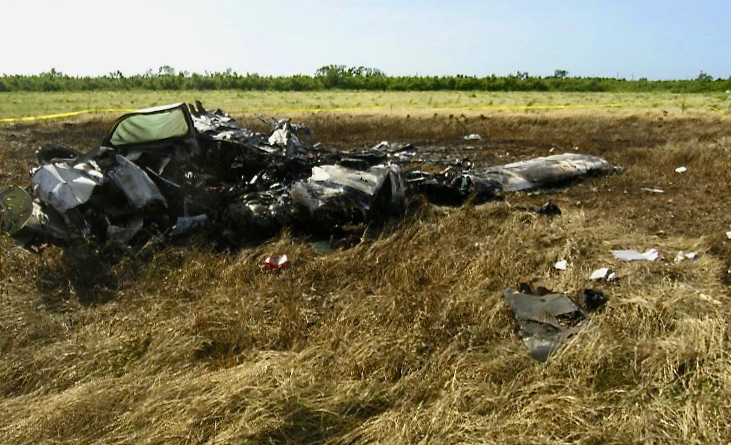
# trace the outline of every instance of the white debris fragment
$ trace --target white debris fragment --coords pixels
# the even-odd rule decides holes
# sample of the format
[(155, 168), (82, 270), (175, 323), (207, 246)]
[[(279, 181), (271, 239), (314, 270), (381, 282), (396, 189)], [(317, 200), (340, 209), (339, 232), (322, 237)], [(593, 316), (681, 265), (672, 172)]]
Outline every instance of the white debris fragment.
[(664, 190), (660, 189), (652, 188), (643, 188), (640, 190), (654, 193), (664, 193)]
[(290, 137), (290, 132), (283, 128), (281, 128), (274, 131), (271, 135), (268, 140), (269, 145), (278, 145), (285, 146), (288, 144)]
[(655, 249), (650, 249), (645, 252), (641, 253), (635, 250), (612, 250), (611, 253), (617, 258), (627, 261), (655, 261), (659, 256), (659, 252)]
[(675, 171), (677, 173), (683, 173), (687, 171), (687, 168), (683, 166), (676, 168)]
[(593, 280), (599, 280), (603, 279), (607, 276), (609, 272), (609, 268), (601, 268), (596, 270), (591, 274), (590, 279)]
[(567, 266), (567, 262), (566, 260), (563, 260), (556, 262), (554, 266), (556, 270), (566, 270)]
[(693, 252), (686, 254), (682, 251), (679, 251), (675, 258), (674, 259), (674, 263), (679, 263), (687, 259), (692, 261), (698, 259), (700, 256), (700, 254)]
[(606, 160), (593, 156), (569, 153), (557, 155), (552, 155), (525, 161), (516, 162), (488, 168), (481, 174), (481, 178), (490, 180), (501, 185), (504, 191), (512, 192), (536, 188), (539, 184), (558, 183), (592, 172), (607, 172), (612, 169)]
[(85, 203), (89, 200), (95, 187), (105, 182), (104, 177), (92, 167), (82, 164), (71, 167), (64, 163), (45, 165), (35, 170), (32, 174), (31, 182), (34, 190), (38, 195), (40, 200), (50, 205), (61, 213)]
[(727, 231), (726, 234), (727, 238), (730, 239), (731, 239), (731, 231)]
[(601, 268), (596, 270), (591, 274), (590, 279), (594, 281), (604, 280), (608, 281), (612, 281), (616, 279), (616, 273), (610, 272), (610, 268)]
[(465, 136), (464, 135), (464, 140), (467, 141), (471, 141), (480, 140), (482, 139), (480, 135), (478, 134), (470, 134)]

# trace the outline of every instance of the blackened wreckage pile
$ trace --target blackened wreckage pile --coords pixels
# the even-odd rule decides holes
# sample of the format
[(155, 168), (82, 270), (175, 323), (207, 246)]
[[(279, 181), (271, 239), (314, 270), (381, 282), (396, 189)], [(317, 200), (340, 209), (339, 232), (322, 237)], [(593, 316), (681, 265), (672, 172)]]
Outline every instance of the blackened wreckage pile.
[(588, 174), (601, 174), (611, 170), (605, 159), (573, 153), (546, 157), (476, 171), (451, 167), (440, 173), (430, 173), (413, 168), (412, 161), (419, 148), (382, 143), (368, 150), (345, 152), (309, 143), (310, 128), (285, 121), (270, 122), (272, 129), (267, 135), (248, 130), (219, 110), (207, 111), (198, 103), (192, 105), (180, 104), (143, 110), (120, 117), (97, 149), (85, 153), (60, 145), (45, 146), (38, 151), (39, 166), (31, 171), (31, 194), (16, 186), (1, 188), (2, 228), (27, 248), (36, 248), (46, 243), (64, 246), (82, 240), (97, 246), (139, 246), (151, 239), (174, 239), (201, 229), (218, 243), (236, 245), (272, 236), (285, 226), (316, 235), (341, 236), (346, 226), (402, 215), (408, 196), (422, 195), (434, 203), (459, 205), (469, 198), (479, 203), (498, 197), (501, 192), (523, 190), (564, 182)]

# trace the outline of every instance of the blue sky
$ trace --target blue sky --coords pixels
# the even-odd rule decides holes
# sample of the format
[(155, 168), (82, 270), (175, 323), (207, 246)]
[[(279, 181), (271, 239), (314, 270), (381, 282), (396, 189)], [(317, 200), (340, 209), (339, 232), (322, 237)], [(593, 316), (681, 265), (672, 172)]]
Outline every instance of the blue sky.
[(34, 74), (54, 68), (71, 75), (97, 75), (119, 70), (126, 74), (141, 73), (165, 65), (194, 72), (233, 70), (268, 75), (313, 74), (318, 67), (329, 64), (360, 65), (378, 68), (391, 75), (504, 75), (521, 71), (536, 75), (551, 75), (557, 69), (567, 70), (571, 75), (661, 79), (695, 78), (701, 70), (715, 77), (731, 78), (731, 0), (642, 1), (505, 0), (491, 1), (372, 0), (355, 2), (328, 0), (283, 1), (213, 0), (204, 1), (106, 0), (9, 0), (0, 9), (0, 74)]

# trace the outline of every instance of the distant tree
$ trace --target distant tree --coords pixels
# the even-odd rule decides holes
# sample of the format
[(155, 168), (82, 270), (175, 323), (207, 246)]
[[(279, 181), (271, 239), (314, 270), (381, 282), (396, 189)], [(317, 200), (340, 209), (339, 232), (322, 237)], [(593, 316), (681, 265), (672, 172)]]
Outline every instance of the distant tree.
[(182, 70), (178, 72), (170, 66), (147, 70), (144, 74), (123, 75), (119, 70), (95, 77), (75, 77), (64, 74), (54, 68), (37, 75), (0, 75), (0, 91), (91, 91), (140, 89), (145, 90), (221, 90), (234, 89), (260, 91), (312, 91), (335, 88), (347, 90), (396, 91), (480, 90), (485, 91), (564, 91), (568, 92), (591, 91), (636, 92), (666, 91), (677, 93), (689, 93), (731, 90), (731, 80), (717, 79), (701, 71), (697, 78), (685, 80), (649, 80), (643, 77), (637, 81), (609, 78), (568, 77), (566, 70), (555, 70), (553, 76), (537, 77), (521, 71), (505, 76), (478, 77), (459, 74), (451, 76), (388, 76), (379, 69), (362, 66), (328, 65), (318, 69), (314, 76), (301, 75), (289, 76), (261, 76), (254, 73), (238, 74), (229, 68), (222, 72), (193, 73)]
[(341, 86), (346, 73), (346, 65), (336, 65), (332, 64), (330, 65), (324, 66), (316, 70), (315, 77), (320, 79), (323, 84), (326, 88), (335, 88)]
[(54, 68), (52, 67), (48, 73), (44, 73), (46, 74), (50, 77), (63, 77), (64, 75), (62, 72), (58, 71)]
[(344, 65), (333, 65), (335, 64), (322, 67), (316, 70), (315, 77), (326, 88), (365, 89), (377, 87), (382, 88), (384, 84), (381, 80), (387, 78), (384, 72), (376, 68), (362, 66), (354, 67), (347, 67)]
[(376, 68), (364, 67), (363, 65), (358, 67), (352, 67), (347, 69), (348, 73), (353, 76), (366, 77), (385, 77), (384, 72)]
[(696, 80), (701, 81), (711, 81), (714, 79), (713, 76), (710, 75), (702, 71), (701, 70)]
[(158, 75), (175, 75), (176, 70), (172, 67), (168, 65), (164, 65), (158, 68)]

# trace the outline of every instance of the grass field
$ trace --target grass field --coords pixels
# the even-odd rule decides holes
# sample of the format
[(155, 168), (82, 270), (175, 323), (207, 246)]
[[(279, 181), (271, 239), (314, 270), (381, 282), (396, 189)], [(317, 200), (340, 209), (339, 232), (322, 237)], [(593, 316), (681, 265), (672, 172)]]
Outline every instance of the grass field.
[[(442, 145), (446, 155), (459, 155), (497, 164), (566, 150), (599, 155), (624, 168), (621, 173), (586, 180), (565, 188), (508, 195), (504, 200), (459, 208), (423, 206), (380, 231), (367, 231), (358, 246), (322, 255), (308, 241), (285, 233), (267, 242), (230, 253), (215, 252), (201, 242), (169, 247), (149, 259), (132, 258), (108, 268), (91, 258), (50, 248), (39, 255), (28, 254), (3, 237), (0, 243), (0, 443), (346, 444), (365, 443), (728, 443), (731, 439), (731, 291), (731, 242), (724, 233), (730, 230), (731, 122), (725, 97), (698, 96), (668, 99), (698, 104), (696, 113), (650, 105), (621, 110), (610, 109), (508, 113), (490, 110), (464, 116), (339, 113), (296, 114), (313, 127), (315, 139), (332, 146), (369, 146), (383, 140)], [(592, 324), (545, 364), (534, 361), (518, 338), (501, 290), (535, 278), (575, 298), (587, 286), (604, 291), (609, 300), (605, 310), (592, 315)], [(74, 120), (0, 125), (0, 184), (26, 184), (35, 149), (47, 142), (63, 142), (84, 149), (95, 148), (115, 115)], [(117, 95), (84, 100), (84, 95), (8, 95), (20, 103), (0, 102), (3, 116), (40, 114), (78, 107), (139, 107), (179, 100), (176, 94)], [(379, 99), (377, 94), (248, 95), (233, 98), (222, 92), (199, 96), (210, 106), (236, 111), (247, 126), (261, 125), (252, 115), (256, 105), (287, 108), (299, 102), (347, 108)], [(500, 94), (491, 100), (496, 103), (658, 102), (662, 96)], [(398, 107), (410, 101), (426, 106), (468, 105), (473, 98), (416, 93), (388, 96)], [(628, 264), (611, 257), (610, 249), (659, 249), (664, 260)], [(282, 252), (291, 257), (291, 267), (279, 274), (261, 273), (257, 264), (267, 255)], [(590, 271), (603, 266), (614, 268), (620, 280), (614, 283), (590, 283)], [(523, 210), (550, 201), (560, 206), (563, 215), (548, 219)], [(697, 261), (672, 262), (678, 251), (701, 253)], [(466, 150), (462, 136), (478, 132), (484, 138)], [(559, 272), (551, 266), (560, 259), (568, 260), (568, 270)], [(55, 97), (70, 100), (56, 109)], [(476, 95), (484, 102), (493, 95)]]
[(671, 113), (709, 111), (727, 114), (731, 111), (731, 94), (703, 94), (685, 95), (665, 93), (632, 94), (626, 93), (505, 93), (475, 92), (361, 92), (337, 91), (296, 93), (292, 92), (193, 91), (173, 92), (130, 91), (126, 92), (50, 93), (0, 93), (0, 119), (42, 115), (93, 109), (135, 109), (178, 102), (191, 102), (196, 99), (236, 114), (267, 112), (307, 112), (328, 111), (401, 114), (411, 113), (448, 112), (482, 113), (496, 111), (536, 110), (563, 108), (583, 110), (610, 107), (637, 112), (652, 110), (665, 111)]

